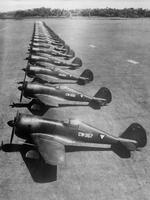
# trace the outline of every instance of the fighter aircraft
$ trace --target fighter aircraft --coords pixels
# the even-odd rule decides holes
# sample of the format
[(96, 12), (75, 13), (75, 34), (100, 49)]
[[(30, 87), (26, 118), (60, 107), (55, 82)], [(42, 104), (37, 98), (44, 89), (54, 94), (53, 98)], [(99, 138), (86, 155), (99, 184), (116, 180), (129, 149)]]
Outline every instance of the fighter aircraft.
[(29, 63), (34, 65), (35, 64), (38, 62), (43, 62), (48, 63), (59, 66), (63, 66), (74, 69), (80, 68), (82, 65), (82, 60), (79, 58), (78, 57), (74, 58), (72, 62), (66, 62), (63, 60), (61, 60), (57, 58), (57, 59), (53, 57), (48, 57), (48, 58), (44, 56), (32, 55), (28, 55), (30, 56), (25, 59), (28, 60)]
[(42, 45), (48, 47), (52, 46), (51, 45), (55, 46), (55, 45), (59, 47), (60, 46), (61, 47), (65, 45), (65, 42), (62, 40), (47, 39), (43, 39), (36, 37), (35, 37), (31, 39), (31, 44), (30, 42), (31, 46), (33, 43), (33, 45), (37, 43), (37, 44)]
[(33, 36), (36, 35), (34, 36), (38, 35), (36, 36), (40, 35), (41, 37), (41, 35), (47, 37), (51, 39), (52, 37), (52, 39), (61, 40), (61, 38), (49, 27), (45, 24), (46, 25), (42, 24), (41, 26), (37, 27), (35, 27), (35, 29), (33, 33), (34, 33)]
[(52, 40), (50, 39), (57, 41), (63, 41), (64, 44), (64, 41), (55, 33), (50, 33), (45, 29), (41, 29), (43, 30), (37, 29), (39, 30), (35, 30), (32, 36), (32, 38), (48, 39)]
[(64, 40), (60, 39), (62, 38), (57, 37), (53, 37), (47, 34), (47, 33), (43, 34), (45, 35), (39, 34), (36, 35), (35, 33), (31, 40), (33, 42), (41, 42), (50, 44), (53, 43), (57, 45), (57, 43), (60, 44), (64, 45), (65, 44)]
[(99, 109), (103, 106), (105, 106), (112, 101), (112, 97), (111, 93), (108, 88), (103, 87), (99, 89), (97, 93), (92, 97), (85, 95), (78, 91), (67, 87), (68, 86), (56, 85), (58, 86), (36, 83), (32, 82), (34, 83), (24, 81), (22, 85), (17, 88), (21, 91), (20, 102), (22, 101), (22, 96), (26, 97), (27, 98), (36, 98), (46, 105), (53, 107), (58, 107), (62, 105), (70, 105), (82, 102), (90, 106), (95, 109)]
[(79, 77), (71, 74), (62, 70), (55, 68), (55, 67), (50, 69), (48, 68), (44, 68), (40, 66), (34, 66), (28, 65), (27, 68), (23, 68), (22, 70), (26, 72), (29, 77), (37, 79), (41, 81), (41, 82), (45, 82), (53, 84), (68, 83), (76, 83), (80, 85), (84, 85), (92, 81), (93, 81), (93, 75), (92, 71), (88, 69), (84, 70), (82, 74)]
[(65, 53), (68, 49), (68, 45), (61, 45), (63, 46), (53, 45), (51, 43), (51, 45), (43, 43), (34, 43), (36, 42), (32, 43), (29, 44), (30, 48), (32, 47), (39, 48), (43, 48), (47, 50), (51, 50), (49, 51), (53, 50), (60, 51), (58, 52)]
[(51, 48), (50, 49), (40, 48), (32, 47), (32, 46), (28, 49), (29, 53), (33, 54), (42, 53), (47, 54), (53, 56), (66, 58), (64, 59), (70, 59), (74, 57), (75, 55), (74, 51), (69, 48), (69, 45), (67, 50), (67, 47), (66, 50), (63, 52), (58, 51)]
[(136, 123), (131, 124), (124, 133), (119, 136), (121, 137), (116, 137), (109, 134), (99, 129), (93, 127), (87, 124), (75, 119), (70, 119), (66, 121), (61, 121), (48, 119), (30, 115), (22, 114), (18, 113), (14, 119), (14, 120), (8, 122), (9, 126), (13, 127), (10, 142), (11, 145), (14, 135), (31, 142), (26, 143), (34, 148), (26, 153), (26, 157), (32, 159), (40, 159), (41, 156), (47, 164), (52, 165), (57, 165), (62, 164), (65, 160), (65, 146), (86, 147), (90, 146), (92, 149), (96, 144), (99, 148), (101, 144), (116, 145), (120, 145), (128, 151), (134, 151), (145, 146), (147, 142), (146, 132), (144, 128), (140, 124)]

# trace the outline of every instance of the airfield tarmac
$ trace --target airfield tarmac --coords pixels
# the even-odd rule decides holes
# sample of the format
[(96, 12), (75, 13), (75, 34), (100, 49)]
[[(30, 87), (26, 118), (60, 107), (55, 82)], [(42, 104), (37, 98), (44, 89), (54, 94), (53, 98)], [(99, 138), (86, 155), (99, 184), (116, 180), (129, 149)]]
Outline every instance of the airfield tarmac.
[[(136, 122), (140, 123), (146, 130), (148, 139), (147, 146), (140, 151), (132, 153), (130, 157), (122, 152), (119, 155), (106, 146), (96, 151), (89, 151), (89, 149), (67, 149), (65, 166), (56, 167), (44, 166), (42, 162), (27, 160), (23, 157), (26, 150), (14, 145), (13, 151), (4, 152), (0, 151), (0, 200), (7, 200), (11, 199), (20, 200), (42, 200), (56, 200), (54, 199), (65, 200), (67, 199), (76, 200), (80, 199), (85, 200), (91, 199), (110, 200), (150, 200), (150, 162), (149, 158), (150, 152), (149, 142), (150, 118), (150, 49), (150, 23), (149, 19), (122, 20), (74, 19), (44, 19), (45, 22), (58, 34), (63, 38), (83, 61), (83, 66), (80, 70), (72, 71), (71, 72), (78, 75), (86, 68), (91, 69), (95, 76), (94, 81), (86, 86), (79, 86), (75, 85), (71, 86), (89, 95), (94, 95), (99, 88), (103, 86), (107, 87), (112, 91), (113, 99), (109, 105), (99, 110), (94, 110), (89, 107), (69, 107), (50, 110), (43, 116), (58, 119), (76, 118), (93, 126), (106, 131), (113, 135), (119, 136), (131, 123)], [(0, 141), (9, 142), (11, 133), (11, 129), (6, 123), (15, 116), (17, 109), (11, 109), (9, 106), (10, 103), (19, 101), (20, 92), (18, 91), (16, 82), (23, 79), (24, 73), (20, 69), (26, 66), (25, 60), (27, 49), (33, 30), (33, 24), (34, 20), (5, 20), (0, 22), (0, 128), (1, 132), (0, 137)], [(19, 143), (20, 139), (14, 137), (13, 143)], [(22, 112), (30, 112), (26, 109), (18, 109)]]

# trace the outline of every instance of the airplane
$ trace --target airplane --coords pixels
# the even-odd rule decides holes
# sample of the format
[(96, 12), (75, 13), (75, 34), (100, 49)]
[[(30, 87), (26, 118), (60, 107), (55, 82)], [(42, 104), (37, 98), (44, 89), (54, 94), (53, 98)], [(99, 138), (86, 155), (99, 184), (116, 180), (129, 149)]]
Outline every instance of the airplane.
[(33, 62), (32, 64), (30, 63), (27, 64), (34, 66), (39, 66), (45, 68), (47, 68), (51, 70), (56, 69), (62, 69), (63, 71), (68, 70), (75, 70), (79, 68), (77, 67), (73, 66), (75, 67), (69, 66), (64, 66), (54, 65), (50, 63), (43, 62), (39, 61), (35, 62), (36, 63)]
[(50, 44), (39, 42), (41, 43), (37, 42), (30, 42), (29, 45), (31, 47), (44, 48), (48, 50), (50, 49), (63, 52), (67, 50), (68, 49), (68, 45), (66, 44), (60, 45), (62, 46), (55, 44), (56, 45), (52, 44)]
[(52, 45), (60, 46), (64, 46), (65, 44), (65, 42), (64, 41), (59, 39), (59, 40), (50, 39), (46, 38), (48, 39), (42, 39), (37, 37), (33, 37), (31, 40), (31, 43), (29, 44), (37, 43), (49, 46)]
[[(70, 50), (66, 48), (65, 52), (61, 52), (56, 50), (51, 49), (47, 50), (47, 49), (42, 50), (42, 48), (36, 48), (36, 49), (31, 47), (30, 49), (35, 49), (33, 50), (29, 50), (29, 55), (31, 55), (38, 56), (50, 59), (50, 60), (51, 61), (47, 61), (51, 63), (52, 62), (51, 60), (55, 60), (54, 59), (58, 61), (62, 61), (66, 62), (63, 60), (68, 60), (73, 58), (75, 54), (74, 51)], [(61, 58), (56, 58), (59, 57)]]
[(56, 37), (50, 35), (47, 33), (42, 34), (40, 33), (35, 34), (37, 33), (35, 33), (32, 37), (31, 39), (31, 43), (44, 43), (50, 45), (56, 45), (60, 46), (58, 45), (62, 46), (66, 44), (65, 43), (64, 40), (63, 40), (57, 36), (58, 37), (54, 36)]
[(48, 58), (44, 56), (34, 55), (30, 55), (25, 59), (28, 60), (29, 63), (34, 65), (35, 64), (38, 62), (43, 62), (48, 63), (59, 66), (63, 66), (74, 69), (80, 68), (82, 65), (82, 60), (80, 59), (81, 58), (75, 57), (72, 62), (66, 62), (63, 60), (61, 60), (57, 58), (52, 57), (48, 57)]
[(142, 148), (146, 145), (147, 141), (146, 131), (140, 124), (136, 123), (131, 124), (122, 134), (118, 137), (111, 135), (106, 132), (91, 126), (87, 124), (76, 119), (71, 119), (62, 121), (44, 118), (37, 116), (30, 115), (18, 113), (14, 119), (15, 120), (8, 121), (8, 126), (12, 127), (12, 131), (10, 141), (11, 145), (13, 140), (14, 135), (25, 140), (31, 142), (25, 143), (33, 147), (33, 148), (26, 153), (26, 157), (32, 159), (38, 159), (43, 158), (45, 162), (50, 165), (62, 165), (65, 161), (65, 147), (69, 146), (76, 147), (85, 147), (96, 148), (94, 147), (101, 148), (101, 145), (106, 144), (110, 145), (111, 147), (116, 146), (120, 146), (124, 149), (129, 152), (138, 150)]
[(64, 45), (65, 43), (62, 39), (58, 38), (56, 39), (55, 37), (55, 40), (52, 36), (51, 38), (50, 36), (45, 34), (45, 37), (44, 37), (40, 34), (38, 35), (34, 35), (31, 40), (31, 44), (32, 42), (43, 43), (56, 45), (60, 45), (58, 44)]
[(68, 45), (64, 44), (66, 45), (60, 45), (62, 46), (58, 45), (60, 46), (56, 45), (54, 45), (50, 44), (52, 45), (43, 43), (38, 43), (32, 42), (34, 43), (29, 43), (29, 46), (32, 47), (40, 48), (44, 48), (48, 50), (54, 50), (59, 51), (63, 53), (65, 53), (68, 49)]
[(42, 39), (44, 43), (50, 43), (51, 45), (51, 42), (54, 42), (55, 45), (55, 42), (57, 46), (57, 43), (62, 43), (64, 45), (65, 43), (56, 33), (45, 24), (43, 23), (44, 24), (40, 24), (40, 26), (34, 27), (34, 33), (33, 31), (32, 41), (35, 40), (35, 42), (39, 42), (37, 41), (40, 40), (39, 43), (40, 41), (43, 42), (41, 41)]
[(68, 49), (66, 48), (67, 49), (63, 52), (55, 50), (51, 48), (52, 49), (48, 49), (36, 47), (31, 47), (28, 49), (29, 53), (34, 54), (38, 53), (42, 53), (58, 57), (62, 57), (66, 59), (70, 59), (74, 57), (75, 56), (75, 52), (71, 49), (70, 49), (68, 45)]
[(39, 35), (46, 36), (50, 38), (53, 38), (59, 40), (60, 39), (61, 41), (61, 38), (51, 29), (47, 26), (48, 27), (44, 26), (39, 26), (41, 27), (36, 27), (33, 33), (35, 35)]
[(25, 71), (30, 78), (34, 78), (40, 80), (41, 82), (45, 82), (53, 84), (68, 83), (76, 83), (80, 85), (84, 85), (92, 81), (93, 81), (93, 76), (94, 78), (92, 71), (88, 69), (85, 69), (79, 77), (71, 74), (62, 70), (55, 68), (55, 67), (50, 69), (48, 68), (44, 68), (40, 66), (34, 66), (28, 65), (27, 68), (24, 68), (21, 70)]
[(78, 91), (67, 87), (68, 86), (57, 85), (57, 86), (45, 84), (44, 85), (39, 83), (31, 82), (24, 81), (22, 85), (17, 88), (21, 91), (20, 100), (21, 103), (23, 95), (26, 98), (36, 98), (46, 105), (53, 107), (58, 107), (64, 105), (73, 105), (77, 103), (81, 103), (88, 105), (93, 108), (95, 109), (99, 109), (103, 106), (105, 106), (111, 102), (112, 98), (111, 92), (110, 92), (108, 88), (104, 87), (100, 88), (96, 94), (92, 97), (85, 95), (82, 93)]
[(54, 33), (51, 33), (45, 29), (46, 30), (38, 30), (40, 29), (36, 30), (33, 32), (32, 38), (35, 37), (43, 39), (53, 39), (59, 41), (63, 41), (57, 34), (53, 32)]

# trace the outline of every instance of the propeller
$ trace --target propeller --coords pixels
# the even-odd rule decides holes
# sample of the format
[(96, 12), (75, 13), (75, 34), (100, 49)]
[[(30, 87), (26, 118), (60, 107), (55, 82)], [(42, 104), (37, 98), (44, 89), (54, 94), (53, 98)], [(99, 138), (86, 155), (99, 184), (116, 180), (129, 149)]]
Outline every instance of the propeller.
[(10, 140), (10, 144), (11, 144), (16, 130), (16, 126), (19, 115), (19, 113), (18, 111), (14, 119), (14, 120), (9, 121), (8, 124), (9, 126), (13, 127)]
[(25, 72), (24, 79), (22, 83), (22, 86), (19, 86), (18, 89), (21, 90), (20, 101), (21, 103), (23, 95), (25, 86), (26, 81), (25, 83), (27, 72), (28, 67), (29, 69), (29, 64), (27, 64), (27, 66), (25, 70), (24, 69)]

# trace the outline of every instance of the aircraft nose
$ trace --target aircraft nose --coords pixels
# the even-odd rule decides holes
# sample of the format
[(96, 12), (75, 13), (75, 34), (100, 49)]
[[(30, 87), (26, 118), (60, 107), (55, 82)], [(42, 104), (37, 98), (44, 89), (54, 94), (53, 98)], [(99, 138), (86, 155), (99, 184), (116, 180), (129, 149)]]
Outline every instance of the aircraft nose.
[(6, 123), (11, 127), (15, 126), (14, 125), (14, 120), (11, 120)]
[(22, 91), (24, 89), (22, 88), (24, 87), (20, 86), (19, 85), (18, 90)]

